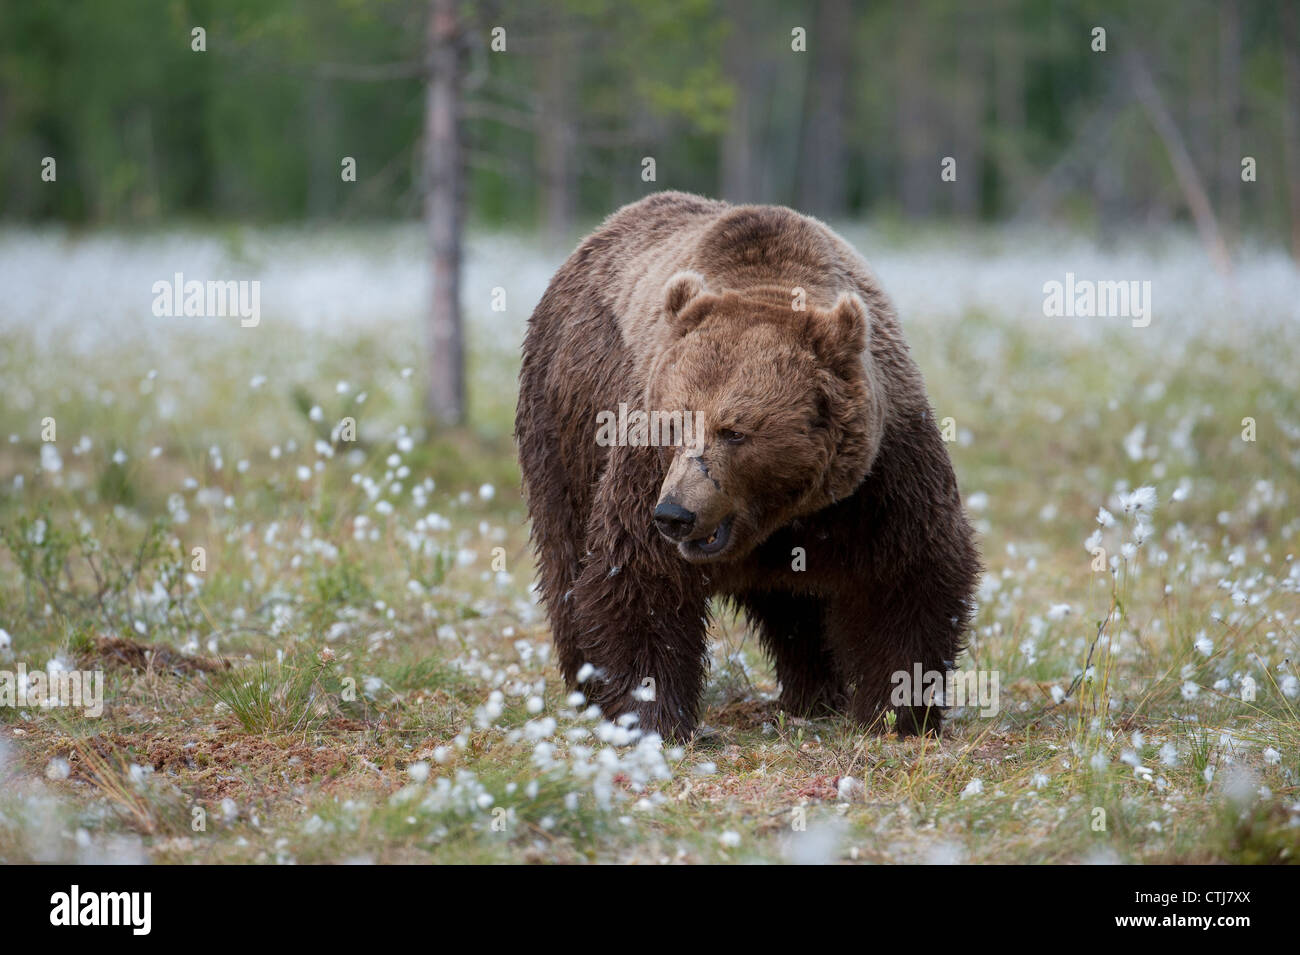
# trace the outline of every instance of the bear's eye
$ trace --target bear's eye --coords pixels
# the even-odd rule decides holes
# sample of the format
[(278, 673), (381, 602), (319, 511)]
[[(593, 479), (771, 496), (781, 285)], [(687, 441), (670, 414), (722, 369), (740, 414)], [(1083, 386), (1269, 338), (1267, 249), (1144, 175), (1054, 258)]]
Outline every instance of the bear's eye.
[(721, 439), (731, 444), (740, 444), (746, 439), (746, 435), (737, 431), (728, 429), (724, 429), (719, 432)]

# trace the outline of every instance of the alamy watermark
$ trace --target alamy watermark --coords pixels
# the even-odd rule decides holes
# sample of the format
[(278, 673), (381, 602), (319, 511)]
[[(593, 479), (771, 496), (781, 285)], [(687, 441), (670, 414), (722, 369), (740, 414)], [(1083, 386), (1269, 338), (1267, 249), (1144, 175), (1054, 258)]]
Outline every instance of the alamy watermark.
[(661, 447), (684, 446), (697, 454), (703, 450), (704, 438), (704, 424), (701, 414), (689, 411), (629, 410), (627, 403), (620, 403), (617, 412), (605, 410), (596, 414), (596, 444), (603, 447)]
[(1150, 324), (1152, 315), (1151, 281), (1147, 280), (1096, 281), (1076, 278), (1074, 272), (1067, 272), (1064, 283), (1052, 279), (1043, 285), (1044, 300), (1043, 309), (1045, 317), (1116, 317), (1131, 318), (1133, 328), (1144, 328)]
[(152, 304), (153, 314), (158, 317), (240, 317), (240, 327), (256, 327), (260, 321), (260, 280), (201, 281), (184, 279), (183, 273), (177, 272), (173, 281), (159, 280), (153, 284), (152, 291), (155, 297)]
[(68, 670), (52, 666), (48, 671), (37, 669), (29, 671), (24, 663), (18, 663), (16, 671), (0, 670), (0, 706), (41, 708), (64, 707), (80, 709), (84, 717), (97, 718), (103, 714), (104, 671), (100, 670), (88, 671)]
[(133, 936), (149, 935), (151, 931), (152, 893), (147, 891), (98, 892), (81, 890), (80, 885), (72, 884), (68, 892), (56, 892), (50, 896), (51, 911), (49, 917), (50, 924), (57, 927), (98, 926), (121, 926), (131, 928)]
[(1000, 673), (995, 670), (925, 670), (918, 661), (911, 671), (903, 670), (895, 671), (891, 676), (892, 689), (890, 700), (891, 705), (897, 707), (976, 707), (982, 717), (992, 717), (1000, 711)]

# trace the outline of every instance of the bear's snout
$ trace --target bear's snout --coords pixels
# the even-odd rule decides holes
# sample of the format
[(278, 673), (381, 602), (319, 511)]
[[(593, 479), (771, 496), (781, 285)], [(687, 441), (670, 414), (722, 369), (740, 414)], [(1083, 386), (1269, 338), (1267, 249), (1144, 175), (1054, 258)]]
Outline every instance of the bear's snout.
[(663, 535), (673, 541), (684, 541), (693, 529), (696, 522), (696, 515), (682, 506), (671, 496), (667, 496), (659, 501), (653, 513), (653, 518), (656, 526)]

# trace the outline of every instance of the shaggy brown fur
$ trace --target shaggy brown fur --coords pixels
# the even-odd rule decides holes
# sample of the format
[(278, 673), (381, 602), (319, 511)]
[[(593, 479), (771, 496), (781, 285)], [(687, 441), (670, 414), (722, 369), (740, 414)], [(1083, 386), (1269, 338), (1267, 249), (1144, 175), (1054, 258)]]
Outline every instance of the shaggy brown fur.
[[(620, 209), (583, 243), (559, 270), (531, 318), (524, 346), (516, 431), (544, 597), (564, 678), (574, 687), (584, 663), (596, 671), (580, 688), (611, 718), (635, 712), (642, 727), (669, 736), (688, 736), (696, 724), (705, 675), (708, 599), (717, 594), (741, 606), (774, 660), (784, 706), (800, 715), (843, 710), (867, 724), (894, 708), (903, 733), (939, 729), (940, 708), (891, 705), (892, 674), (949, 670), (960, 651), (979, 563), (947, 452), (891, 305), (863, 260), (825, 225), (782, 207), (732, 205), (667, 191)], [(604, 447), (596, 442), (598, 413), (616, 411), (622, 402), (635, 409), (695, 412), (702, 416), (704, 443), (698, 448)], [(804, 289), (806, 309), (795, 308), (796, 289)]]

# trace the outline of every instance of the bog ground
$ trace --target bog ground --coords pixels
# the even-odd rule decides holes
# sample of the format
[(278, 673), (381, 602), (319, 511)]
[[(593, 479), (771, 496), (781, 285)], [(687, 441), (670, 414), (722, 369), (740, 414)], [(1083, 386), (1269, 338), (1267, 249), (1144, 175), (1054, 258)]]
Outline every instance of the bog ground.
[[(1112, 248), (1021, 233), (923, 234), (845, 227), (895, 299), (939, 418), (951, 418), (953, 459), (987, 565), (965, 667), (999, 675), (999, 712), (957, 711), (942, 741), (903, 741), (840, 722), (788, 720), (775, 705), (773, 676), (741, 621), (718, 608), (702, 736), (687, 745), (663, 745), (574, 708), (551, 663), (546, 620), (531, 596), (532, 567), (510, 432), (521, 327), (563, 253), (500, 234), (473, 237), (465, 291), (471, 335), (473, 427), (466, 435), (429, 437), (420, 427), (423, 250), (418, 232), (0, 234), (0, 668), (102, 670), (105, 710), (97, 719), (69, 707), (0, 706), (0, 861), (958, 861), (989, 862), (1294, 861), (1300, 853), (1300, 509), (1300, 401), (1294, 357), (1300, 344), (1300, 278), (1277, 252), (1246, 253), (1235, 276), (1221, 279), (1185, 239), (1149, 236)], [(151, 285), (176, 273), (261, 280), (262, 320), (153, 317)], [(1067, 278), (1151, 280), (1153, 319), (1044, 317), (1043, 284)], [(356, 420), (355, 442), (336, 434), (343, 418)]]

